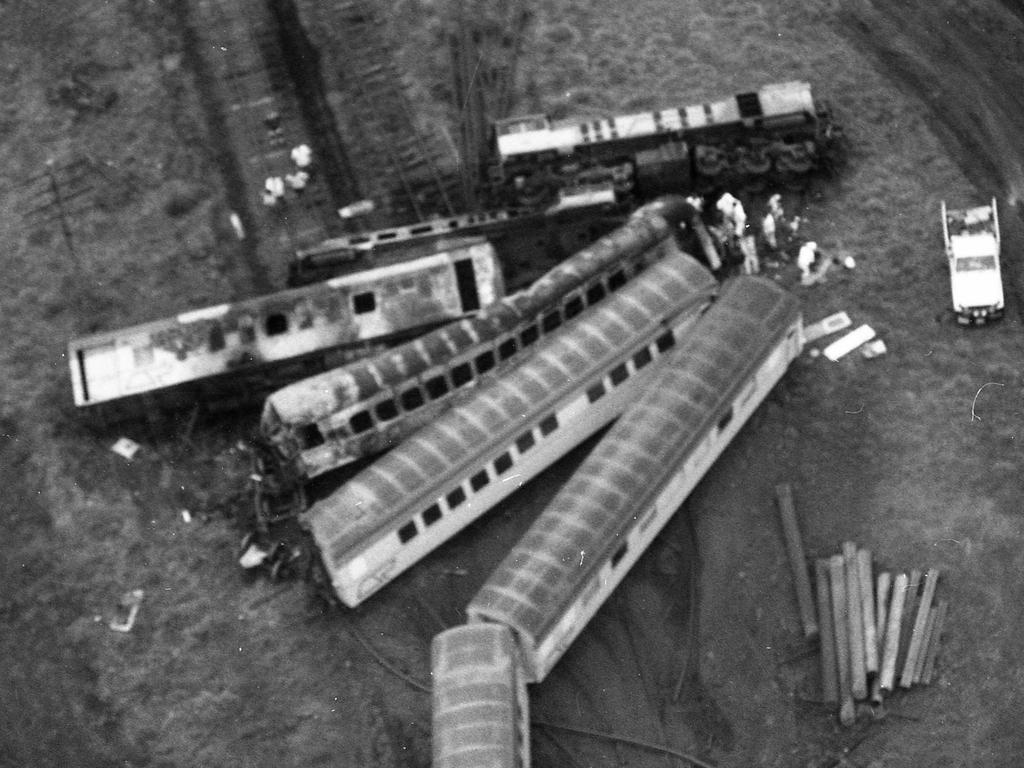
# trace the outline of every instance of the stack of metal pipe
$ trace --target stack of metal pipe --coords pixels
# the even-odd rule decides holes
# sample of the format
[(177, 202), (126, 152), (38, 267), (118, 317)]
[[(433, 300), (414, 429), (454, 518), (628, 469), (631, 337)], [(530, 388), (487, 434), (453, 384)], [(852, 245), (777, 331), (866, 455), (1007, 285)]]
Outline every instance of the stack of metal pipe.
[(940, 575), (938, 569), (893, 573), (884, 570), (875, 574), (871, 551), (845, 541), (840, 554), (815, 560), (816, 591), (820, 630), (822, 691), (825, 702), (837, 705), (840, 723), (851, 726), (856, 718), (857, 702), (867, 702), (877, 709), (896, 688), (907, 689), (917, 684), (929, 684), (933, 678), (939, 643), (947, 610), (947, 600), (934, 598)]

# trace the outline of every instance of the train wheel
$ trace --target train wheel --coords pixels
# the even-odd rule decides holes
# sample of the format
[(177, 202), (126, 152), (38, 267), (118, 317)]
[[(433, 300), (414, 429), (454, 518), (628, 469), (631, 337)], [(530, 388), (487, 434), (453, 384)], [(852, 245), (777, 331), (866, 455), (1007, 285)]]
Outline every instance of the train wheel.
[(695, 154), (697, 171), (702, 175), (708, 177), (715, 177), (721, 174), (729, 165), (728, 159), (725, 153), (717, 147), (705, 145), (698, 145), (695, 149)]
[(766, 151), (749, 148), (740, 148), (737, 152), (737, 168), (741, 173), (752, 176), (760, 176), (766, 174), (771, 170), (772, 164), (772, 158)]

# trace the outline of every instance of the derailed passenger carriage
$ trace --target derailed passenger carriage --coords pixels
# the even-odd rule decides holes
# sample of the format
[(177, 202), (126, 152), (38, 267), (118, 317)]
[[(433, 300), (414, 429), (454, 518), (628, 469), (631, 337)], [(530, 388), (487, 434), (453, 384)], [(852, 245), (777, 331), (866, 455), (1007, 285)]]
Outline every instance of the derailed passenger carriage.
[(466, 607), (470, 622), (493, 622), (512, 628), (529, 682), (542, 680), (782, 375), (802, 348), (801, 318), (796, 299), (765, 279), (745, 277), (733, 280), (662, 367), (636, 404), (615, 424)]
[(417, 339), (380, 354), (289, 385), (267, 397), (261, 422), (261, 435), (283, 461), (284, 475), (304, 481), (360, 458), (386, 450), (448, 408), (456, 395), (485, 376), (495, 376), (516, 364), (537, 339), (546, 336), (623, 285), (644, 267), (670, 254), (679, 253), (674, 235), (692, 210), (681, 198), (665, 198), (639, 209), (625, 225), (561, 263), (527, 289), (500, 300), (473, 317), (439, 328)]
[(496, 121), (489, 174), (492, 196), (503, 204), (542, 205), (562, 189), (603, 181), (611, 185), (620, 199), (645, 198), (669, 192), (700, 191), (727, 183), (740, 184), (762, 177), (783, 180), (832, 166), (841, 153), (840, 133), (827, 104), (814, 102), (809, 83), (796, 81), (769, 85), (719, 101), (607, 118), (553, 120), (542, 114)]
[(497, 624), (478, 624), (454, 627), (436, 636), (432, 641), (433, 768), (520, 768), (529, 764), (529, 711), (525, 680), (518, 661), (510, 630)]
[(244, 301), (186, 312), (175, 317), (74, 339), (69, 343), (68, 354), (75, 405), (108, 420), (199, 405), (210, 410), (254, 401), (276, 387), (371, 354), (431, 328), (475, 312), (502, 297), (504, 291), (500, 270), (492, 247), (481, 239), (470, 239), (456, 244), (447, 252)]
[(528, 358), (504, 376), (490, 380), (299, 517), (304, 528), (309, 532), (323, 570), (314, 569), (314, 576), (326, 579), (334, 594), (350, 607), (357, 605), (622, 412), (641, 393), (658, 368), (665, 352), (681, 340), (707, 303), (716, 285), (710, 274), (689, 256), (678, 254), (651, 266), (618, 292), (539, 343)]

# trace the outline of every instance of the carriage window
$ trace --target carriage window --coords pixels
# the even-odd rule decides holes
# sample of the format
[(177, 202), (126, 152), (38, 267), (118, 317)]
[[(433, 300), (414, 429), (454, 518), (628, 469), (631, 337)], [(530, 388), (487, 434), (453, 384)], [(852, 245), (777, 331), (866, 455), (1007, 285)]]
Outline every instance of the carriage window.
[(543, 318), (542, 325), (543, 330), (545, 333), (553, 331), (561, 325), (562, 319), (559, 313), (556, 311), (549, 314)]
[(606, 295), (606, 291), (604, 285), (600, 283), (596, 283), (588, 289), (586, 293), (586, 300), (588, 305), (593, 304), (601, 300)]
[(584, 307), (583, 300), (579, 295), (566, 302), (564, 313), (566, 319), (572, 318), (581, 313)]
[(614, 387), (623, 382), (629, 375), (627, 368), (625, 363), (621, 363), (610, 371), (609, 377)]
[(611, 559), (611, 565), (613, 569), (621, 560), (627, 551), (628, 547), (628, 543), (623, 543), (621, 547), (614, 553)]
[(448, 386), (443, 374), (426, 380), (425, 386), (428, 396), (432, 399), (436, 399), (445, 395), (448, 391)]
[(423, 521), (426, 526), (430, 526), (442, 518), (442, 514), (438, 504), (433, 504), (425, 510), (422, 514)]
[(507, 451), (498, 456), (494, 461), (494, 470), (496, 475), (501, 475), (513, 466), (513, 462), (511, 456)]
[(542, 436), (546, 436), (557, 429), (558, 425), (557, 415), (551, 414), (541, 421), (539, 426)]
[(407, 543), (416, 536), (418, 532), (415, 521), (411, 521), (398, 530), (398, 536), (401, 543)]
[(463, 503), (466, 499), (466, 495), (464, 491), (460, 486), (447, 494), (446, 499), (448, 505), (450, 509), (454, 509)]
[(495, 359), (493, 351), (486, 351), (475, 358), (475, 363), (478, 374), (482, 374), (494, 368), (495, 366)]
[(266, 335), (271, 336), (283, 334), (288, 331), (288, 320), (286, 315), (282, 313), (275, 313), (267, 316), (265, 323), (265, 329)]
[(516, 354), (517, 348), (517, 343), (515, 338), (510, 338), (500, 344), (498, 348), (499, 359), (506, 360)]
[(376, 302), (374, 292), (363, 292), (365, 293), (354, 294), (352, 299), (354, 312), (357, 314), (362, 314), (372, 312), (376, 309)]
[(534, 446), (535, 442), (532, 432), (528, 431), (519, 436), (516, 440), (516, 447), (521, 455)]
[(656, 342), (658, 351), (660, 352), (664, 352), (675, 345), (675, 338), (672, 332), (668, 331), (659, 337)]
[(309, 448), (318, 446), (324, 444), (325, 440), (317, 424), (308, 424), (301, 426), (298, 430), (300, 441), (305, 448)]
[(455, 387), (460, 387), (472, 381), (473, 375), (471, 368), (468, 362), (457, 365), (451, 371), (452, 382)]
[(645, 347), (634, 354), (633, 359), (635, 367), (638, 370), (651, 362), (652, 358), (651, 350)]
[(373, 424), (372, 418), (368, 411), (361, 411), (350, 417), (350, 425), (353, 433), (358, 434), (366, 431), (372, 428)]
[(401, 398), (402, 406), (405, 410), (410, 411), (420, 407), (424, 404), (424, 396), (419, 388), (412, 388), (402, 393)]
[(394, 400), (388, 399), (377, 404), (376, 409), (376, 413), (379, 420), (386, 421), (396, 418), (398, 415), (398, 411), (397, 406)]
[(238, 321), (238, 330), (241, 343), (253, 343), (256, 337), (254, 324), (251, 318), (247, 315), (242, 315)]
[(223, 329), (219, 323), (215, 323), (210, 327), (209, 334), (209, 348), (211, 352), (215, 352), (224, 349), (226, 344)]
[(606, 394), (606, 390), (602, 381), (587, 389), (587, 396), (590, 403), (595, 402)]
[(528, 346), (536, 341), (540, 335), (536, 325), (530, 325), (521, 332), (520, 338), (523, 346)]
[(470, 483), (471, 487), (474, 492), (479, 491), (489, 483), (489, 478), (485, 469), (473, 475), (470, 479)]
[(727, 425), (731, 422), (733, 415), (733, 410), (731, 406), (727, 411), (719, 420), (717, 426), (718, 430), (720, 431), (726, 428)]
[(618, 270), (611, 274), (608, 281), (609, 290), (615, 290), (624, 285), (627, 280), (625, 273), (621, 270)]

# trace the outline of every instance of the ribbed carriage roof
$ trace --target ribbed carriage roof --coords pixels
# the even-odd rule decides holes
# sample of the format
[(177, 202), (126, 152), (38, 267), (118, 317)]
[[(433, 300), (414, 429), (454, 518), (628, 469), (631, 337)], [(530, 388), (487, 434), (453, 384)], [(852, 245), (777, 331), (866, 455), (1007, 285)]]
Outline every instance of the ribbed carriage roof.
[(559, 264), (526, 289), (497, 301), (473, 317), (451, 323), (374, 357), (358, 361), (286, 386), (269, 396), (267, 400), (283, 421), (309, 423), (326, 417), (375, 394), (385, 387), (398, 383), (456, 355), (483, 341), (494, 339), (524, 318), (530, 318), (554, 306), (569, 291), (624, 260), (634, 258), (662, 243), (685, 214), (681, 198), (667, 197), (643, 207), (625, 224)]
[(408, 504), (427, 506), (453, 486), (453, 480), (440, 487), (439, 478), (461, 478), (475, 470), (482, 454), (518, 433), (526, 415), (538, 415), (559, 397), (558, 388), (571, 381), (582, 381), (605, 365), (639, 333), (661, 320), (664, 316), (690, 304), (695, 308), (706, 301), (716, 284), (709, 272), (691, 257), (681, 253), (653, 265), (617, 293), (537, 343), (533, 352), (516, 369), (477, 388), (468, 399), (441, 414), (326, 498), (313, 505), (302, 517), (329, 564), (344, 559), (351, 549), (376, 532), (389, 527), (397, 513), (409, 514)]
[(433, 768), (513, 768), (516, 747), (517, 703), (515, 659), (513, 642), (508, 628), (490, 623), (455, 627), (437, 635), (432, 642)]
[(795, 298), (767, 280), (745, 276), (725, 285), (720, 297), (691, 330), (688, 339), (677, 348), (640, 399), (625, 412), (499, 566), (470, 603), (468, 611), (508, 625), (533, 638), (542, 637), (578, 594), (580, 588), (620, 545), (633, 517), (650, 503), (715, 417), (714, 408), (731, 400), (760, 359), (761, 354), (800, 313)]

